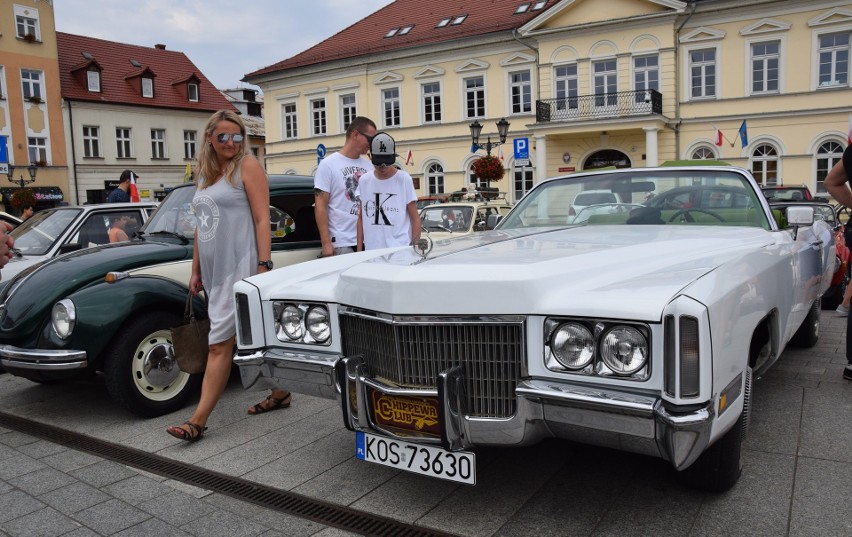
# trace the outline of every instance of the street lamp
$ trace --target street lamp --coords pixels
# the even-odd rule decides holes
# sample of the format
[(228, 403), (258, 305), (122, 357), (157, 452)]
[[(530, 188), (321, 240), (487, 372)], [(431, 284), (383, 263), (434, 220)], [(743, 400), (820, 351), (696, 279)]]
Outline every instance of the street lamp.
[(473, 145), (477, 148), (486, 150), (487, 154), (490, 155), (492, 148), (495, 148), (505, 143), (507, 137), (510, 124), (505, 118), (501, 118), (496, 124), (498, 130), (499, 142), (491, 142), (489, 133), (486, 144), (480, 143), (479, 140), (483, 126), (476, 120), (469, 126)]
[(26, 167), (28, 173), (30, 178), (26, 180), (21, 172), (18, 179), (14, 179), (14, 172), (16, 168), (20, 169), (22, 167), (17, 167), (9, 164), (7, 177), (10, 182), (17, 184), (22, 188), (27, 184), (35, 182), (38, 168), (36, 165), (32, 164)]

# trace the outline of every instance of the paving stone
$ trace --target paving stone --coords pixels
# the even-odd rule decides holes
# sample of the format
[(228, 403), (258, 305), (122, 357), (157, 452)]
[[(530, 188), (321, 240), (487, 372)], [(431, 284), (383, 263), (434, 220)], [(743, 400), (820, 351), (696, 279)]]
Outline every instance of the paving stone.
[(131, 477), (139, 475), (136, 471), (122, 464), (117, 463), (113, 461), (105, 460), (98, 463), (93, 464), (71, 471), (70, 474), (80, 480), (90, 484), (96, 487), (102, 487), (122, 480)]
[(38, 440), (35, 442), (17, 447), (17, 451), (21, 453), (37, 459), (64, 452), (69, 451), (69, 449), (65, 447), (55, 443), (43, 440)]
[(150, 518), (115, 534), (114, 537), (150, 537), (154, 536), (171, 537), (191, 537), (192, 534), (183, 531), (163, 521), (156, 518)]
[(852, 390), (847, 390), (846, 386), (827, 383), (818, 389), (806, 389), (802, 417), (802, 432), (800, 440), (799, 454), (806, 457), (811, 457), (835, 461), (852, 462), (852, 401)]
[(168, 523), (177, 526), (188, 524), (217, 510), (215, 507), (198, 499), (179, 491), (173, 491), (171, 493), (153, 498), (139, 504), (139, 508)]
[(15, 431), (13, 431), (0, 435), (0, 443), (12, 447), (19, 447), (39, 441), (37, 438), (27, 434)]
[(0, 479), (8, 480), (12, 478), (26, 474), (47, 467), (44, 463), (23, 454), (17, 454), (16, 456), (7, 458), (0, 460)]
[(37, 496), (75, 482), (75, 478), (50, 467), (46, 467), (14, 478), (9, 479), (9, 483), (22, 490), (32, 495)]
[(789, 533), (790, 537), (804, 537), (847, 536), (852, 535), (852, 517), (850, 517), (850, 498), (852, 498), (852, 468), (848, 463), (800, 457), (796, 470), (796, 476)]
[(123, 500), (132, 505), (136, 505), (153, 498), (171, 493), (173, 489), (163, 483), (141, 475), (137, 475), (117, 482), (107, 486), (103, 490), (114, 496)]
[(69, 472), (96, 463), (102, 462), (104, 459), (81, 451), (69, 450), (69, 451), (47, 456), (40, 459), (42, 462), (62, 471)]
[(4, 523), (44, 508), (45, 504), (22, 491), (14, 490), (7, 493), (0, 495), (0, 523)]
[(182, 525), (180, 529), (199, 537), (250, 537), (259, 535), (270, 529), (255, 523), (246, 518), (235, 515), (232, 513), (216, 509), (211, 513), (190, 523)]
[(63, 537), (101, 537), (95, 532), (89, 528), (83, 526), (69, 533), (64, 534)]
[(51, 491), (40, 496), (39, 499), (65, 514), (72, 514), (109, 500), (111, 497), (103, 492), (87, 484), (79, 481), (52, 491)]
[(151, 517), (149, 514), (127, 503), (117, 499), (111, 499), (78, 512), (72, 515), (74, 519), (80, 522), (98, 533), (105, 535), (110, 535), (135, 525)]
[(66, 534), (81, 527), (79, 523), (52, 508), (47, 507), (24, 516), (2, 524), (3, 529), (11, 536), (32, 537), (54, 537)]
[(309, 537), (326, 526), (317, 522), (272, 509), (270, 509), (221, 494), (213, 494), (203, 500), (221, 509), (237, 514), (266, 527), (274, 528), (290, 537)]

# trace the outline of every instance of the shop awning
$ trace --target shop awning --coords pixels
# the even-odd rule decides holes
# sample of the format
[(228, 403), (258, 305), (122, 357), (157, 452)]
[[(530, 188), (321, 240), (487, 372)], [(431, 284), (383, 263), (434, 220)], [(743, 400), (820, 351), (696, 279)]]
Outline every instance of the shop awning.
[[(44, 187), (28, 187), (33, 193), (38, 202), (58, 202), (63, 200), (64, 196), (62, 191), (59, 187), (51, 186)], [(0, 195), (4, 204), (10, 203), (11, 197), (19, 187), (2, 187), (0, 190)]]

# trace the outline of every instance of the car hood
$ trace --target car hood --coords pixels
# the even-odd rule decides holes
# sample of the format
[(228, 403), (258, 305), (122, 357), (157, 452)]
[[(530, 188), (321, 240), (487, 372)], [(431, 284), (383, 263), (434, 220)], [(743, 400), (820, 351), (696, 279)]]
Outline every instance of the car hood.
[(13, 331), (21, 324), (33, 319), (41, 319), (56, 301), (83, 287), (102, 280), (108, 271), (121, 271), (186, 258), (192, 255), (192, 246), (150, 241), (134, 241), (99, 246), (59, 256), (29, 267), (18, 274), (3, 290), (4, 309), (0, 326), (3, 332)]
[(568, 313), (582, 311), (584, 315), (656, 320), (667, 303), (689, 284), (722, 264), (774, 243), (773, 234), (761, 229), (685, 226), (590, 226), (538, 232), (523, 230), (485, 232), (451, 240), (437, 241), (424, 259), (409, 248), (353, 254), (304, 263), (287, 275), (274, 271), (278, 278), (268, 275), (252, 278), (269, 295), (265, 297), (322, 300), (394, 314), (491, 314)]
[(10, 259), (6, 265), (2, 269), (2, 277), (5, 281), (11, 279), (21, 272), (28, 268), (45, 260), (50, 258), (49, 256), (39, 255), (40, 256), (28, 255), (17, 256), (17, 255)]

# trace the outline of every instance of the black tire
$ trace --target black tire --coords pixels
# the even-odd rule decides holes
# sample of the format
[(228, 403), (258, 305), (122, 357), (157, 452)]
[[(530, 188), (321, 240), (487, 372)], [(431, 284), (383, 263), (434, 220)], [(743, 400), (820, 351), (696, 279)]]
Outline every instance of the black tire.
[(706, 450), (699, 457), (692, 465), (678, 473), (678, 481), (683, 485), (700, 490), (718, 493), (725, 492), (735, 485), (742, 472), (742, 447), (747, 420), (748, 411), (744, 410), (732, 428)]
[(104, 368), (107, 388), (111, 397), (130, 412), (143, 417), (156, 417), (183, 408), (199, 387), (203, 375), (190, 375), (179, 370), (171, 345), (170, 328), (182, 323), (182, 315), (170, 312), (148, 312), (132, 318), (123, 326), (118, 335), (104, 353)]
[(804, 348), (811, 348), (817, 344), (819, 337), (820, 320), (821, 306), (821, 300), (817, 299), (812, 306), (802, 324), (791, 339), (790, 344), (797, 347)]

